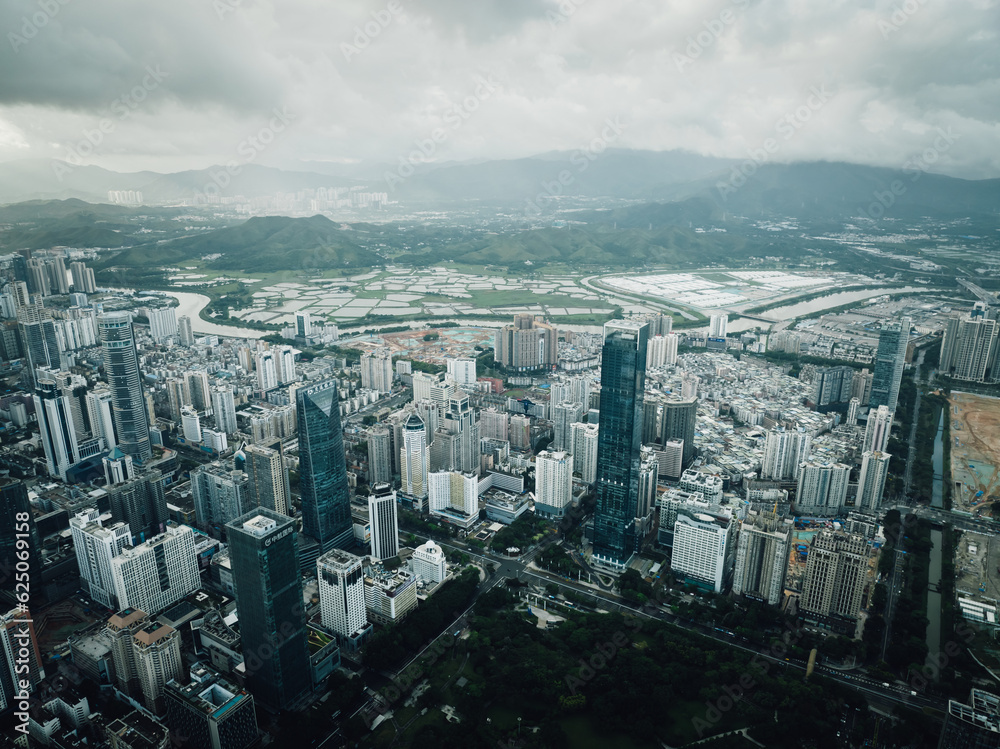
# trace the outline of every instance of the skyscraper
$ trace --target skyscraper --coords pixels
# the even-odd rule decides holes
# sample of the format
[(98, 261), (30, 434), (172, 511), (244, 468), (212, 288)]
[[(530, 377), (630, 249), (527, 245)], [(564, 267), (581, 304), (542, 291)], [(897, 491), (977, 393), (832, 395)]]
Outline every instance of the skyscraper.
[(362, 558), (336, 548), (318, 558), (317, 567), (322, 624), (336, 634), (340, 642), (354, 649), (370, 631), (366, 612), (363, 562)]
[(189, 316), (184, 315), (178, 318), (178, 330), (179, 342), (181, 346), (188, 347), (194, 345), (194, 337), (191, 320)]
[(574, 460), (574, 470), (580, 474), (583, 482), (590, 485), (596, 480), (597, 470), (597, 457), (599, 428), (598, 424), (584, 423), (576, 423), (571, 425), (572, 445), (569, 451), (572, 455)]
[(126, 523), (129, 527), (134, 539), (147, 539), (162, 532), (168, 519), (168, 514), (163, 486), (163, 476), (159, 470), (150, 470), (107, 488), (112, 514), (115, 521)]
[(873, 377), (869, 405), (874, 408), (885, 404), (890, 411), (895, 411), (904, 367), (911, 323), (910, 317), (903, 317), (900, 321), (886, 323), (880, 332), (879, 342), (873, 369)]
[(256, 498), (251, 490), (249, 474), (218, 461), (211, 464), (202, 465), (191, 472), (191, 490), (193, 495), (197, 521), (200, 527), (218, 534), (231, 521), (244, 514), (257, 505)]
[(829, 617), (855, 619), (859, 614), (868, 568), (868, 544), (862, 536), (824, 530), (815, 535), (810, 546), (799, 604), (799, 609), (808, 616), (823, 620)]
[(884, 404), (875, 409), (871, 409), (869, 413), (861, 449), (864, 452), (871, 451), (882, 452), (886, 450), (890, 436), (894, 413)]
[(411, 414), (402, 427), (402, 445), (400, 449), (401, 481), (401, 491), (411, 498), (421, 500), (428, 497), (428, 473), (429, 469), (425, 427), (420, 418), (415, 414)]
[(596, 477), (596, 506), (594, 520), (593, 558), (597, 562), (623, 570), (636, 550), (635, 516), (638, 505), (644, 386), (648, 325), (627, 321), (612, 321), (605, 324), (602, 357), (601, 392)]
[(300, 485), (303, 519), (303, 533), (316, 539), (324, 552), (336, 547), (343, 548), (353, 545), (353, 525), (350, 512), (350, 491), (348, 483), (336, 379), (331, 379), (299, 388), (296, 393), (300, 463)]
[(211, 387), (211, 399), (213, 412), (218, 430), (227, 434), (234, 434), (238, 429), (233, 390), (229, 384)]
[(70, 270), (75, 291), (90, 294), (96, 293), (97, 290), (95, 280), (94, 271), (82, 262), (72, 262), (70, 265)]
[(779, 605), (782, 601), (784, 582), (787, 570), (791, 532), (778, 517), (757, 515), (742, 522), (738, 540), (733, 588), (733, 593), (764, 601), (770, 605)]
[(164, 692), (167, 682), (183, 677), (183, 661), (180, 647), (181, 633), (165, 623), (151, 622), (134, 632), (132, 644), (136, 670), (146, 709), (157, 715), (161, 715), (165, 712)]
[(167, 340), (177, 337), (178, 327), (175, 310), (173, 307), (163, 307), (149, 309), (149, 314), (150, 334), (154, 341), (161, 343)]
[(114, 581), (111, 562), (131, 541), (131, 534), (128, 526), (123, 523), (114, 523), (104, 528), (98, 511), (94, 508), (89, 508), (76, 514), (69, 522), (75, 552), (84, 589), (93, 600), (108, 608), (117, 608), (114, 591)]
[(40, 367), (61, 368), (60, 352), (54, 323), (48, 311), (39, 304), (30, 304), (20, 308), (17, 313), (19, 330), (23, 351), (26, 358), (29, 381), (33, 388), (35, 384), (35, 370)]
[(368, 506), (371, 531), (370, 538), (371, 556), (381, 561), (397, 556), (399, 552), (399, 538), (396, 499), (396, 494), (389, 484), (382, 484), (372, 487), (372, 493), (368, 499)]
[(709, 337), (716, 338), (726, 338), (728, 330), (728, 313), (722, 312), (711, 314), (710, 319)]
[(368, 483), (373, 485), (392, 482), (393, 474), (392, 468), (391, 429), (385, 424), (376, 424), (369, 428), (367, 433), (368, 453)]
[(289, 515), (290, 493), (288, 472), (285, 467), (280, 439), (276, 439), (268, 443), (248, 445), (242, 449), (245, 459), (243, 468), (249, 479), (248, 483), (251, 499), (246, 507), (261, 506), (283, 515)]
[(126, 547), (116, 556), (111, 559), (111, 570), (115, 588), (115, 593), (119, 606), (138, 609), (155, 614), (174, 604), (200, 587), (200, 579), (193, 530), (187, 526), (179, 526), (171, 522), (164, 533), (158, 535), (134, 547)]
[(131, 455), (140, 464), (152, 458), (148, 417), (144, 401), (136, 347), (130, 314), (126, 312), (107, 312), (98, 317), (106, 375), (111, 391), (113, 419), (119, 447), (124, 452)]
[[(0, 476), (0, 590), (8, 600), (13, 601), (17, 579), (18, 562), (24, 562), (27, 554), (28, 569), (29, 580), (41, 580), (41, 557), (42, 541), (36, 526), (26, 487), (21, 480)], [(32, 585), (31, 592), (36, 599), (40, 592), (38, 585)], [(23, 548), (26, 540), (27, 548)]]
[(1000, 369), (997, 365), (1000, 354), (1000, 326), (997, 309), (990, 309), (984, 302), (977, 302), (967, 317), (949, 319), (942, 344), (939, 369), (955, 379), (983, 383), (993, 383), (1000, 380)]
[(471, 385), (475, 383), (477, 375), (476, 370), (476, 359), (463, 358), (453, 359), (450, 358), (446, 360), (447, 376), (451, 379), (458, 385)]
[(83, 400), (87, 382), (83, 377), (40, 367), (36, 372), (36, 390), (33, 397), (43, 449), (49, 474), (66, 481), (66, 471), (75, 463), (100, 451), (96, 443), (87, 450), (81, 449), (89, 440), (84, 428)]
[(377, 391), (382, 395), (391, 392), (393, 377), (392, 359), (390, 349), (382, 348), (375, 351), (365, 353), (361, 357), (361, 381), (363, 387)]
[(249, 693), (203, 666), (191, 670), (192, 682), (183, 686), (177, 679), (167, 683), (164, 692), (167, 724), (172, 734), (177, 737), (184, 736), (190, 749), (243, 749), (255, 743), (258, 737), (258, 729), (253, 698)]
[(558, 332), (555, 327), (538, 320), (531, 314), (519, 314), (514, 316), (514, 324), (505, 326), (495, 334), (495, 356), (497, 363), (506, 368), (518, 371), (527, 371), (555, 366), (557, 359), (557, 346)]
[(797, 513), (807, 516), (833, 516), (838, 514), (844, 506), (847, 494), (851, 467), (838, 463), (832, 463), (816, 460), (810, 460), (800, 464), (795, 507)]
[(570, 450), (572, 437), (571, 425), (582, 420), (583, 406), (580, 402), (560, 402), (551, 405), (551, 416), (553, 424), (553, 439), (550, 445), (550, 450), (561, 451)]
[(311, 674), (294, 521), (265, 508), (257, 508), (230, 523), (227, 529), (230, 548), (230, 557), (239, 615), (248, 687), (255, 697), (274, 708), (287, 709), (311, 690)]
[(542, 451), (536, 458), (536, 489), (535, 512), (541, 516), (562, 517), (572, 501), (572, 477), (574, 465), (574, 457), (564, 452)]
[(890, 457), (888, 453), (868, 451), (863, 454), (855, 504), (856, 509), (864, 512), (877, 513), (881, 505)]
[(784, 481), (797, 479), (800, 464), (806, 461), (809, 455), (811, 443), (811, 438), (809, 434), (803, 431), (789, 431), (783, 428), (771, 429), (767, 434), (761, 472), (761, 479)]

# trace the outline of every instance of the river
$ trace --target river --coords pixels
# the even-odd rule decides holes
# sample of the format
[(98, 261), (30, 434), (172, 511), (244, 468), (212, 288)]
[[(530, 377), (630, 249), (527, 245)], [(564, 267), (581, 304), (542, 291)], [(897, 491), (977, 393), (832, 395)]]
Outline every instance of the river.
[(178, 317), (186, 315), (190, 318), (193, 332), (203, 334), (242, 338), (251, 338), (256, 339), (268, 334), (267, 332), (246, 328), (209, 322), (200, 318), (200, 313), (211, 301), (209, 297), (201, 294), (190, 292), (169, 291), (161, 293), (177, 298), (179, 305), (175, 311)]
[(824, 310), (888, 294), (894, 294), (916, 292), (927, 292), (932, 290), (925, 287), (916, 287), (908, 286), (900, 288), (866, 289), (839, 292), (809, 300), (767, 310), (761, 314), (766, 317), (783, 321), (790, 320), (804, 315), (820, 313)]
[[(937, 668), (937, 659), (940, 653), (941, 641), (941, 614), (942, 596), (939, 588), (942, 576), (943, 534), (941, 530), (936, 528), (931, 531), (932, 548), (930, 552), (927, 593), (927, 612), (928, 624), (926, 632), (926, 641), (928, 649), (927, 664)], [(941, 413), (935, 439), (932, 460), (933, 468), (932, 507), (943, 508), (944, 473), (943, 451), (944, 420), (947, 414), (946, 407)]]

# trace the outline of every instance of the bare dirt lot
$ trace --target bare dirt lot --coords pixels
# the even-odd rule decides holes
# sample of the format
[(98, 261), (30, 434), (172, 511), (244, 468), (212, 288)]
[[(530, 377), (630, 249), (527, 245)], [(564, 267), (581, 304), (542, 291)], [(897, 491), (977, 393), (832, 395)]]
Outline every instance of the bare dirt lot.
[(957, 510), (971, 512), (988, 504), (1000, 502), (1000, 476), (997, 469), (1000, 464), (1000, 398), (954, 392), (950, 396), (951, 473), (953, 484), (953, 507)]

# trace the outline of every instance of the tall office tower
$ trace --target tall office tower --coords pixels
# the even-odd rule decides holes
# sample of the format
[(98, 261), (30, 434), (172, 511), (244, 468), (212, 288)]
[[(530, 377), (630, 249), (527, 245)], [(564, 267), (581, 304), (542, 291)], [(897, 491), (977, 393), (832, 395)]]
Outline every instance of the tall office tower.
[(710, 315), (709, 337), (716, 338), (726, 338), (728, 330), (728, 314), (724, 312), (721, 312)]
[(350, 491), (348, 483), (336, 379), (329, 379), (308, 386), (300, 387), (296, 392), (300, 465), (300, 486), (303, 521), (303, 533), (316, 539), (324, 552), (336, 547), (343, 548), (353, 543), (353, 526), (350, 510)]
[(480, 411), (480, 434), (481, 438), (502, 440), (507, 441), (509, 437), (510, 415), (506, 412), (499, 412), (493, 407)]
[(462, 522), (478, 514), (479, 510), (478, 497), (478, 480), (475, 474), (452, 471), (431, 472), (428, 476), (429, 507), (431, 515)]
[(997, 365), (1000, 354), (1000, 323), (997, 319), (997, 310), (991, 309), (983, 302), (977, 302), (967, 318), (953, 318), (949, 320), (945, 331), (940, 358), (939, 369), (955, 379), (980, 383), (994, 383), (1000, 380), (1000, 369)]
[(208, 375), (205, 371), (190, 371), (185, 373), (184, 378), (190, 397), (192, 407), (199, 412), (203, 412), (212, 407), (210, 381)]
[(111, 391), (113, 417), (118, 446), (138, 462), (143, 463), (152, 457), (148, 416), (144, 400), (137, 353), (130, 314), (126, 312), (105, 312), (98, 317), (106, 375)]
[(895, 411), (903, 372), (911, 324), (910, 317), (904, 317), (898, 322), (884, 324), (879, 336), (879, 343), (874, 363), (872, 385), (869, 405), (873, 408), (882, 405), (887, 405), (890, 411)]
[(193, 331), (191, 317), (183, 315), (177, 319), (178, 327), (178, 336), (180, 345), (186, 347), (194, 345), (195, 339)]
[(211, 403), (217, 429), (227, 434), (232, 434), (238, 431), (234, 394), (231, 385), (225, 384), (211, 388)]
[(844, 506), (847, 494), (850, 471), (850, 467), (843, 464), (809, 460), (800, 464), (795, 509), (798, 514), (806, 516), (836, 516)]
[(444, 381), (434, 382), (430, 383), (430, 395), (429, 400), (438, 408), (443, 412), (448, 408), (451, 398), (457, 395), (461, 395), (455, 385), (454, 381), (445, 379)]
[(453, 380), (458, 386), (475, 384), (477, 376), (476, 367), (476, 360), (468, 358), (450, 359), (446, 359), (447, 378)]
[(1000, 746), (1000, 697), (984, 690), (972, 688), (968, 704), (964, 704), (957, 700), (949, 700), (947, 713), (937, 749), (995, 749)]
[(158, 343), (162, 343), (169, 339), (177, 338), (178, 328), (175, 311), (174, 307), (150, 308), (149, 313), (150, 334), (154, 341)]
[(440, 382), (438, 376), (433, 374), (418, 371), (413, 373), (412, 377), (413, 397), (414, 402), (431, 399), (431, 387)]
[(424, 424), (416, 414), (411, 414), (403, 426), (400, 451), (401, 492), (412, 498), (422, 499), (428, 497), (428, 483), (429, 461), (428, 450), (426, 440), (426, 432)]
[(27, 262), (29, 275), (28, 280), (28, 285), (31, 293), (47, 297), (52, 294), (51, 285), (51, 280), (48, 271), (47, 265), (40, 259), (32, 259)]
[(392, 434), (389, 425), (378, 423), (367, 429), (368, 471), (368, 483), (372, 486), (379, 484), (391, 484), (393, 477), (391, 438)]
[(871, 394), (872, 382), (873, 376), (866, 367), (860, 371), (854, 373), (852, 380), (852, 386), (851, 395), (859, 400), (862, 405), (868, 405)]
[(868, 546), (865, 538), (859, 535), (823, 530), (814, 537), (810, 546), (799, 604), (799, 611), (817, 617), (839, 617), (855, 620), (860, 610), (868, 568)]
[(279, 346), (274, 349), (274, 359), (277, 379), (280, 384), (289, 384), (297, 381), (298, 379), (296, 372), (294, 350), (291, 346)]
[(684, 400), (697, 400), (698, 390), (700, 379), (694, 375), (684, 375), (682, 381), (681, 398)]
[(728, 510), (721, 509), (713, 511), (683, 505), (678, 509), (673, 534), (673, 543), (671, 555), (671, 571), (697, 584), (711, 589), (716, 593), (721, 593), (728, 587), (732, 574), (737, 521), (731, 516)]
[(138, 608), (144, 611), (158, 613), (182, 599), (200, 587), (200, 578), (193, 531), (190, 527), (169, 522), (165, 532), (136, 546), (126, 547), (110, 561), (118, 605), (125, 608)]
[(886, 453), (869, 451), (863, 453), (855, 506), (858, 510), (872, 514), (877, 513), (881, 505), (889, 465), (890, 455)]
[(372, 492), (368, 498), (368, 506), (371, 529), (370, 536), (371, 556), (381, 561), (397, 556), (399, 552), (399, 538), (396, 493), (389, 484), (373, 485)]
[(60, 257), (54, 257), (49, 262), (48, 267), (50, 278), (50, 286), (53, 293), (58, 294), (65, 295), (69, 293), (69, 283), (64, 258)]
[[(42, 541), (35, 522), (27, 490), (22, 481), (0, 475), (0, 592), (5, 600), (15, 601), (17, 576), (9, 571), (17, 571), (19, 561), (23, 572), (24, 553), (27, 552), (28, 572), (32, 581), (41, 581), (41, 559)], [(31, 589), (33, 602), (37, 601), (41, 592), (39, 584), (32, 584)], [(27, 548), (23, 548), (26, 540)]]
[(151, 622), (134, 632), (132, 644), (137, 674), (146, 709), (157, 715), (163, 715), (165, 708), (164, 692), (167, 682), (181, 678), (183, 674), (183, 661), (181, 653), (181, 635), (178, 631), (168, 625), (158, 622)]
[(863, 453), (869, 451), (882, 452), (886, 450), (890, 436), (894, 413), (884, 404), (875, 409), (870, 410), (861, 449)]
[(100, 452), (100, 444), (92, 444), (86, 429), (83, 403), (86, 390), (86, 380), (81, 376), (39, 367), (36, 371), (36, 391), (33, 398), (43, 449), (49, 474), (66, 481), (66, 471), (73, 465), (87, 457)]
[(82, 262), (71, 262), (70, 269), (75, 291), (87, 294), (93, 294), (97, 292), (94, 271)]
[(527, 451), (531, 449), (531, 420), (529, 416), (525, 415), (512, 415), (509, 420), (509, 431), (511, 448), (515, 450)]
[[(42, 664), (34, 623), (29, 612), (16, 608), (0, 615), (0, 713), (9, 711), (15, 706), (15, 696), (26, 690), (31, 695), (46, 676)], [(20, 682), (24, 682), (27, 688), (22, 691)]]
[(852, 396), (849, 402), (847, 414), (845, 420), (845, 425), (852, 428), (857, 426), (857, 418), (861, 403), (859, 398)]
[(42, 367), (61, 368), (61, 358), (54, 323), (47, 310), (39, 304), (32, 304), (18, 309), (18, 326), (31, 385), (35, 386), (35, 370)]
[(104, 527), (98, 511), (94, 508), (89, 508), (76, 514), (69, 522), (76, 557), (85, 592), (95, 601), (108, 608), (117, 608), (114, 593), (114, 583), (111, 564), (111, 560), (119, 554), (124, 547), (131, 544), (131, 534), (128, 526), (123, 523), (117, 523)]
[(504, 326), (495, 335), (495, 359), (502, 367), (516, 371), (528, 371), (554, 367), (557, 362), (557, 350), (558, 330), (553, 326), (536, 319), (532, 314), (519, 314), (514, 316), (513, 324)]
[(696, 453), (695, 442), (694, 438), (696, 429), (698, 400), (694, 397), (677, 399), (669, 397), (661, 402), (659, 421), (660, 444), (665, 445), (672, 440), (683, 440), (683, 464), (686, 468), (694, 460)]
[(265, 393), (278, 387), (279, 383), (274, 353), (270, 351), (265, 351), (257, 354), (256, 359), (256, 365), (258, 389), (260, 392)]
[(811, 400), (818, 406), (824, 406), (848, 401), (852, 396), (854, 369), (848, 366), (833, 366), (829, 367), (818, 367), (813, 378)]
[(779, 517), (768, 515), (752, 515), (741, 523), (737, 548), (733, 589), (734, 594), (763, 601), (772, 606), (781, 604), (783, 597), (784, 583), (787, 571), (791, 537), (791, 529), (785, 525)]
[(287, 709), (311, 690), (311, 673), (294, 520), (263, 508), (257, 508), (229, 524), (228, 531), (231, 564), (241, 628), (242, 646), (246, 667), (248, 687), (255, 697), (273, 708)]
[(387, 394), (391, 392), (394, 373), (390, 349), (381, 348), (374, 351), (363, 354), (360, 361), (362, 387), (377, 391), (381, 394)]
[(182, 408), (181, 417), (182, 430), (185, 441), (189, 443), (200, 443), (202, 439), (200, 419), (198, 412), (191, 406), (186, 406)]
[(261, 506), (282, 515), (288, 515), (290, 506), (290, 492), (288, 472), (284, 463), (283, 453), (280, 440), (274, 440), (269, 443), (246, 445), (242, 450), (245, 458), (244, 469), (248, 478), (248, 486), (250, 501), (245, 507)]
[(596, 480), (597, 468), (598, 440), (599, 428), (598, 424), (582, 423), (571, 424), (571, 432), (572, 442), (570, 452), (574, 459), (574, 470), (580, 474), (582, 481), (586, 484), (591, 484)]
[(768, 431), (766, 438), (761, 470), (761, 479), (781, 481), (788, 481), (797, 479), (799, 466), (808, 459), (811, 446), (811, 436), (803, 431), (789, 431), (784, 428), (777, 428)]
[(639, 478), (639, 498), (636, 513), (636, 523), (637, 533), (644, 538), (652, 528), (654, 511), (656, 505), (658, 472), (659, 466), (656, 455), (652, 449), (643, 447)]
[(110, 486), (124, 483), (131, 480), (135, 477), (134, 463), (131, 457), (117, 448), (113, 448), (111, 452), (106, 456), (102, 458), (102, 462), (106, 484)]
[[(469, 397), (463, 393), (450, 397), (439, 428), (434, 437), (434, 443), (431, 447), (431, 461), (433, 470), (455, 470), (465, 472), (477, 472), (479, 467), (479, 424), (475, 411), (471, 406)], [(435, 453), (438, 449), (438, 442), (442, 442), (442, 448), (450, 442), (452, 449), (441, 451), (446, 457), (435, 462)], [(446, 436), (453, 438), (447, 441)]]
[(424, 424), (428, 438), (428, 445), (433, 444), (435, 434), (441, 424), (443, 417), (443, 408), (434, 402), (426, 399), (413, 403), (413, 409)]
[(87, 392), (85, 402), (89, 423), (94, 436), (103, 439), (105, 449), (113, 450), (117, 445), (113, 415), (112, 393), (107, 389), (102, 387)]
[(183, 736), (187, 738), (187, 746), (193, 749), (243, 749), (256, 743), (259, 734), (253, 698), (248, 692), (203, 665), (190, 672), (191, 682), (185, 685), (176, 680), (169, 681), (165, 686), (164, 694), (166, 713), (166, 723), (172, 735), (176, 737)]
[(171, 416), (171, 420), (178, 424), (181, 423), (183, 409), (192, 405), (189, 391), (186, 380), (174, 378), (168, 378), (165, 383), (169, 407)]
[(149, 623), (149, 616), (143, 611), (130, 608), (126, 608), (109, 617), (105, 630), (111, 644), (111, 650), (114, 667), (115, 682), (121, 691), (133, 697), (141, 695), (140, 682), (133, 645), (133, 635)]
[(363, 558), (335, 548), (317, 559), (317, 571), (322, 625), (336, 634), (340, 642), (354, 650), (371, 628), (368, 622), (365, 604)]
[(313, 335), (313, 327), (310, 313), (306, 312), (297, 312), (295, 317), (296, 329), (296, 337), (307, 338)]
[(198, 526), (219, 535), (229, 522), (251, 510), (256, 504), (250, 485), (250, 479), (248, 473), (241, 470), (235, 470), (219, 462), (198, 466), (191, 474), (191, 485)]
[(150, 470), (122, 483), (107, 487), (113, 519), (117, 522), (125, 522), (129, 527), (134, 539), (144, 540), (162, 532), (169, 517), (163, 485), (163, 474), (158, 470)]
[(662, 336), (658, 335), (649, 339), (647, 346), (647, 371), (668, 366), (673, 366), (677, 363), (678, 349), (678, 337), (675, 333)]
[(563, 451), (543, 451), (536, 457), (535, 498), (535, 513), (543, 517), (562, 517), (572, 502), (572, 487), (574, 464), (574, 457)]
[(583, 405), (578, 402), (563, 402), (552, 405), (551, 416), (553, 423), (553, 439), (549, 449), (556, 451), (566, 451), (570, 450), (572, 437), (571, 428), (572, 424), (580, 422), (583, 415)]
[(593, 555), (596, 562), (624, 570), (636, 550), (637, 539), (635, 519), (638, 502), (646, 350), (648, 325), (627, 321), (611, 321), (604, 325), (604, 343), (602, 351), (601, 404), (599, 420)]

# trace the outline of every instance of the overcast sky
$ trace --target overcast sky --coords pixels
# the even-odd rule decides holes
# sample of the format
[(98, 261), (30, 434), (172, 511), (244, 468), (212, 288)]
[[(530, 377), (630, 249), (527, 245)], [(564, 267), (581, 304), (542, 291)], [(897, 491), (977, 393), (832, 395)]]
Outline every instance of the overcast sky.
[(619, 147), (662, 150), (679, 148), (716, 156), (742, 157), (770, 146), (769, 161), (840, 160), (899, 168), (925, 157), (931, 170), (964, 177), (1000, 177), (1000, 0), (445, 0), (1, 0), (0, 22), (0, 161), (85, 155), (85, 162), (117, 170), (173, 171), (235, 161), (302, 169), (305, 162), (398, 162), (422, 142), (434, 160), (510, 158), (586, 147), (604, 132)]

